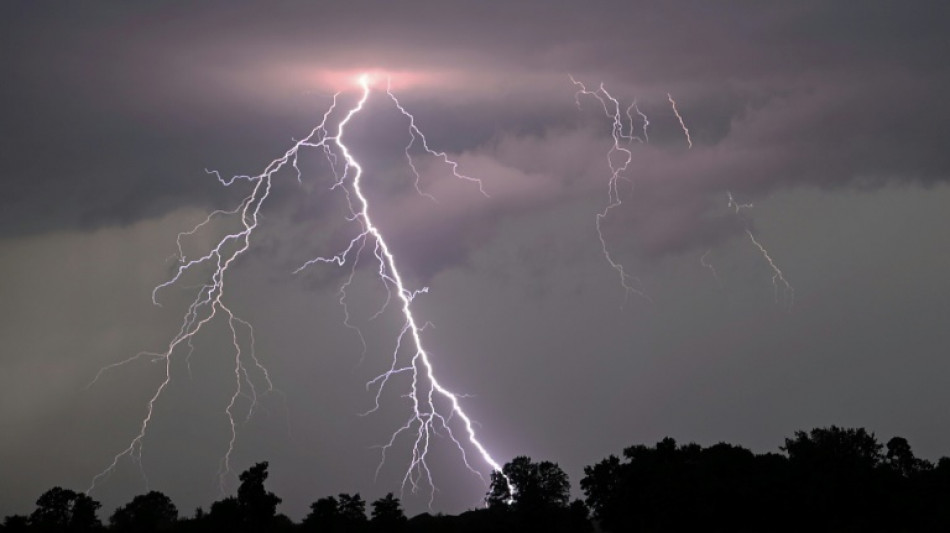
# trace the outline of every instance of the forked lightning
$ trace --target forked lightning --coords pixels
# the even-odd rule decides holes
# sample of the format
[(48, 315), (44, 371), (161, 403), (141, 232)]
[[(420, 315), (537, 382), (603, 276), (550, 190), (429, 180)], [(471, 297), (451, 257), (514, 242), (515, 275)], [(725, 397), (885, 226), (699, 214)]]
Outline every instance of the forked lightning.
[[(252, 414), (260, 393), (275, 390), (269, 375), (254, 353), (253, 331), (249, 323), (239, 318), (225, 303), (225, 278), (231, 266), (251, 246), (251, 236), (260, 223), (260, 212), (280, 171), (290, 168), (299, 182), (303, 179), (298, 160), (304, 149), (322, 150), (336, 178), (331, 188), (344, 191), (350, 214), (348, 221), (358, 226), (358, 233), (343, 250), (334, 255), (314, 258), (295, 270), (300, 272), (319, 263), (351, 264), (351, 271), (340, 290), (347, 326), (352, 327), (345, 305), (346, 292), (364, 249), (372, 249), (380, 281), (388, 292), (387, 305), (395, 294), (404, 323), (395, 343), (390, 369), (367, 383), (367, 388), (376, 387), (374, 410), (379, 407), (380, 395), (392, 376), (403, 373), (412, 377), (408, 394), (412, 407), (408, 419), (382, 447), (381, 465), (399, 437), (408, 434), (413, 445), (402, 486), (416, 492), (423, 484), (430, 488), (430, 506), (435, 492), (433, 476), (427, 462), (432, 437), (443, 431), (457, 448), (464, 465), (478, 476), (484, 478), (468, 459), (473, 449), (480, 460), (494, 471), (503, 470), (477, 436), (472, 419), (463, 409), (459, 396), (448, 389), (436, 376), (430, 355), (423, 346), (422, 327), (413, 312), (412, 305), (414, 298), (428, 289), (411, 290), (405, 284), (392, 251), (381, 230), (372, 220), (369, 201), (363, 190), (363, 170), (344, 140), (345, 131), (352, 118), (362, 111), (372, 92), (373, 79), (365, 74), (359, 77), (360, 97), (354, 107), (338, 112), (338, 92), (319, 124), (255, 176), (242, 175), (226, 179), (211, 171), (225, 187), (246, 181), (252, 189), (234, 209), (214, 211), (197, 226), (178, 235), (178, 264), (171, 278), (157, 286), (153, 292), (153, 301), (158, 305), (158, 295), (163, 289), (179, 283), (185, 275), (207, 268), (211, 272), (186, 310), (179, 330), (161, 353), (145, 352), (101, 369), (93, 383), (106, 371), (146, 356), (164, 362), (164, 379), (151, 396), (138, 431), (126, 447), (114, 456), (110, 464), (92, 479), (89, 491), (117, 468), (120, 460), (127, 458), (140, 465), (144, 441), (157, 404), (172, 380), (172, 356), (183, 355), (188, 360), (193, 350), (192, 342), (206, 324), (223, 315), (230, 330), (233, 349), (234, 390), (223, 412), (230, 426), (230, 435), (221, 460), (220, 479), (223, 491), (240, 425), (235, 412), (238, 399), (246, 396), (250, 402), (247, 418)], [(387, 84), (386, 95), (409, 122), (410, 140), (405, 149), (407, 160), (416, 178), (416, 188), (422, 195), (419, 185), (420, 176), (410, 153), (417, 146), (449, 167), (456, 178), (472, 182), (485, 194), (481, 181), (460, 173), (457, 164), (446, 153), (433, 150), (409, 113)], [(181, 238), (193, 235), (220, 218), (237, 219), (242, 229), (225, 235), (205, 254), (195, 258), (185, 257)], [(412, 355), (401, 361), (400, 354), (407, 338), (411, 339)], [(454, 431), (451, 420), (461, 421)], [(334, 124), (334, 116), (343, 116)]]

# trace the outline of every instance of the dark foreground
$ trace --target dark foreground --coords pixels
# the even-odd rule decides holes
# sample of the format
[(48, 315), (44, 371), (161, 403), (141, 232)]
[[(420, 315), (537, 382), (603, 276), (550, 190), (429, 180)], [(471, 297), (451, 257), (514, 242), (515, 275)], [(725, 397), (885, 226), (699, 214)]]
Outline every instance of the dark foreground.
[[(55, 486), (40, 496), (31, 514), (7, 516), (0, 527), (0, 533), (31, 532), (197, 532), (355, 532), (359, 533), (524, 532), (800, 532), (950, 532), (950, 458), (943, 457), (935, 464), (915, 457), (907, 440), (896, 436), (883, 445), (865, 430), (833, 427), (796, 432), (777, 453), (754, 454), (745, 448), (724, 443), (703, 447), (696, 444), (679, 445), (668, 437), (654, 446), (636, 445), (586, 468), (579, 486), (586, 498), (571, 502), (569, 479), (556, 463), (518, 456), (493, 475), (485, 507), (455, 516), (421, 514), (408, 520), (392, 493), (367, 504), (359, 494), (323, 497), (312, 503), (310, 513), (298, 524), (277, 511), (282, 499), (265, 489), (268, 463), (259, 463), (241, 474), (238, 494), (213, 503), (207, 512), (200, 508), (190, 517), (181, 517), (174, 503), (160, 491), (139, 495), (117, 509), (104, 524), (98, 515), (100, 504), (87, 495)], [(506, 477), (516, 491), (510, 494)]]

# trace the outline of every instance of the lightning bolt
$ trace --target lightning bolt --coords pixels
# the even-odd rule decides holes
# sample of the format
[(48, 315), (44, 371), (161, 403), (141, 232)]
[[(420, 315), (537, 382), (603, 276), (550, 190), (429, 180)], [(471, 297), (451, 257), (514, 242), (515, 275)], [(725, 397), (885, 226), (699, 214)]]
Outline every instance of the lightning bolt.
[[(589, 90), (585, 84), (569, 75), (570, 80), (578, 88), (575, 94), (575, 104), (581, 109), (580, 99), (581, 95), (594, 97), (601, 105), (605, 114), (611, 122), (611, 135), (613, 143), (607, 155), (607, 160), (611, 173), (608, 183), (608, 200), (603, 210), (596, 214), (595, 223), (603, 254), (607, 262), (618, 274), (621, 285), (625, 291), (625, 299), (631, 292), (652, 301), (643, 291), (635, 287), (631, 283), (640, 284), (639, 279), (627, 273), (622, 263), (612, 257), (602, 230), (602, 223), (609, 216), (610, 212), (622, 204), (618, 188), (618, 179), (627, 179), (624, 174), (632, 161), (632, 153), (629, 146), (634, 140), (642, 143), (650, 141), (647, 130), (650, 123), (648, 118), (639, 108), (635, 99), (622, 114), (619, 101), (608, 92), (602, 82), (596, 90)], [(688, 129), (671, 95), (667, 93), (668, 99), (686, 137), (688, 147), (692, 149), (692, 143)], [(632, 110), (642, 119), (642, 137), (634, 134), (634, 120)], [(702, 261), (704, 266), (711, 267)]]
[[(627, 273), (623, 265), (612, 256), (602, 229), (602, 223), (609, 216), (610, 212), (622, 204), (618, 187), (619, 178), (625, 179), (624, 174), (632, 161), (632, 152), (628, 147), (633, 140), (643, 141), (633, 134), (633, 121), (630, 108), (635, 108), (637, 113), (645, 117), (633, 103), (622, 115), (620, 102), (606, 90), (603, 83), (594, 91), (588, 89), (585, 84), (570, 76), (571, 81), (578, 89), (575, 95), (575, 104), (581, 109), (580, 95), (590, 96), (598, 100), (611, 123), (611, 135), (613, 143), (607, 155), (607, 161), (611, 174), (608, 183), (608, 197), (606, 207), (595, 216), (595, 225), (602, 248), (602, 252), (607, 262), (617, 273), (625, 293), (624, 303), (628, 294), (633, 293), (650, 300), (646, 294), (631, 283), (639, 285), (639, 279)], [(646, 139), (646, 128), (650, 121), (645, 120), (642, 128)], [(628, 120), (625, 129), (624, 114)], [(615, 161), (619, 156), (619, 162)]]
[[(607, 155), (608, 165), (612, 173), (608, 181), (608, 201), (606, 207), (596, 215), (596, 226), (603, 253), (608, 263), (618, 274), (626, 294), (632, 292), (649, 299), (644, 293), (629, 284), (629, 280), (640, 281), (627, 274), (622, 264), (612, 257), (602, 230), (602, 223), (612, 210), (620, 206), (621, 202), (618, 189), (618, 179), (625, 178), (624, 174), (632, 161), (632, 152), (628, 147), (633, 140), (641, 142), (648, 141), (647, 128), (649, 120), (639, 109), (635, 100), (622, 115), (619, 101), (606, 90), (602, 82), (596, 90), (589, 90), (585, 84), (570, 76), (571, 81), (578, 89), (575, 93), (575, 104), (580, 108), (580, 99), (581, 95), (594, 97), (601, 104), (606, 116), (612, 121), (611, 132), (613, 143)], [(761, 254), (773, 272), (772, 281), (777, 302), (780, 284), (790, 305), (794, 298), (794, 290), (768, 251), (755, 237), (751, 230), (746, 227), (745, 231), (751, 242)], [(667, 98), (684, 134), (690, 149), (693, 145), (689, 130), (671, 94), (667, 92)], [(738, 216), (741, 210), (753, 208), (752, 203), (742, 204), (737, 202), (730, 191), (727, 191), (728, 207), (733, 209)], [(711, 271), (714, 277), (721, 287), (722, 283), (714, 266), (706, 260), (711, 251), (707, 251), (700, 257), (700, 264)], [(643, 119), (642, 138), (634, 134), (634, 121), (631, 109)], [(619, 153), (619, 163), (615, 161)], [(628, 121), (623, 120), (624, 115)]]
[(633, 118), (630, 114), (630, 109), (633, 108), (637, 114), (642, 120), (642, 133), (643, 135), (642, 140), (638, 138), (642, 142), (649, 142), (649, 138), (647, 129), (650, 123), (649, 119), (644, 113), (640, 111), (636, 100), (635, 98), (629, 107), (628, 105), (627, 112), (627, 117), (631, 124), (633, 124)]
[(755, 206), (751, 203), (738, 203), (734, 198), (731, 192), (727, 190), (726, 195), (727, 193), (728, 202), (727, 207), (734, 209), (735, 213), (739, 214), (741, 210), (746, 209), (750, 209)]
[(775, 293), (776, 302), (778, 302), (779, 296), (779, 284), (784, 285), (784, 293), (790, 310), (794, 300), (794, 289), (785, 278), (784, 274), (764, 247), (755, 237), (751, 230), (747, 228), (745, 231), (753, 245), (757, 248), (773, 271), (772, 282)]
[[(477, 450), (483, 461), (500, 473), (502, 468), (478, 439), (471, 419), (462, 408), (458, 395), (446, 388), (436, 377), (429, 353), (424, 348), (421, 333), (422, 329), (412, 312), (412, 301), (421, 292), (408, 290), (398, 269), (393, 255), (379, 228), (374, 224), (369, 212), (369, 203), (362, 189), (362, 168), (341, 139), (348, 123), (363, 107), (370, 94), (368, 79), (364, 76), (359, 80), (363, 90), (359, 103), (348, 112), (339, 125), (338, 133), (333, 139), (345, 162), (344, 172), (337, 184), (343, 184), (349, 177), (350, 189), (357, 200), (352, 219), (361, 225), (361, 231), (341, 254), (331, 257), (316, 257), (298, 268), (297, 273), (315, 263), (333, 262), (341, 265), (349, 259), (356, 263), (363, 248), (368, 240), (373, 242), (380, 280), (399, 298), (404, 324), (397, 338), (390, 369), (367, 383), (367, 388), (376, 387), (375, 406), (367, 414), (379, 408), (380, 395), (392, 376), (405, 373), (411, 374), (411, 389), (408, 396), (412, 404), (412, 411), (406, 423), (395, 431), (391, 438), (382, 448), (381, 466), (386, 457), (386, 453), (402, 433), (414, 434), (411, 460), (403, 480), (403, 487), (409, 484), (414, 492), (423, 480), (431, 487), (430, 504), (434, 496), (435, 486), (427, 461), (431, 439), (441, 428), (457, 447), (467, 468), (481, 477), (480, 473), (471, 466), (464, 447), (448, 423), (453, 416), (461, 419), (467, 441)], [(409, 119), (411, 139), (404, 152), (416, 179), (416, 187), (419, 192), (419, 175), (409, 151), (418, 139), (426, 153), (439, 158), (450, 167), (455, 178), (476, 182), (481, 193), (485, 194), (481, 181), (459, 173), (457, 163), (449, 159), (445, 153), (431, 149), (424, 135), (415, 124), (415, 118), (403, 107), (387, 85), (387, 93), (401, 113)], [(411, 338), (415, 350), (408, 363), (400, 363), (399, 356), (406, 335)], [(448, 414), (440, 411), (435, 403), (438, 396), (449, 404)], [(514, 490), (509, 481), (509, 490)]]
[[(755, 236), (749, 227), (745, 227), (745, 232), (750, 241), (763, 257), (766, 261), (773, 273), (772, 280), (776, 303), (779, 299), (779, 284), (783, 285), (783, 292), (788, 302), (789, 310), (794, 302), (794, 289), (786, 279), (783, 272), (777, 265), (767, 250)], [(728, 207), (734, 210), (736, 215), (740, 215), (740, 212), (745, 209), (751, 209), (754, 207), (752, 203), (740, 203), (736, 201), (731, 191), (727, 191)]]
[[(226, 276), (233, 263), (250, 247), (253, 231), (258, 227), (261, 209), (271, 190), (273, 180), (280, 170), (292, 169), (298, 181), (303, 180), (297, 159), (303, 149), (319, 149), (325, 155), (335, 179), (331, 189), (344, 191), (350, 214), (346, 220), (359, 226), (358, 234), (337, 255), (312, 258), (294, 271), (298, 273), (318, 263), (351, 264), (349, 274), (339, 290), (345, 325), (359, 331), (351, 322), (345, 292), (352, 282), (361, 255), (369, 248), (376, 260), (379, 279), (388, 292), (378, 316), (396, 295), (404, 323), (396, 341), (389, 370), (367, 382), (367, 389), (376, 387), (375, 406), (369, 413), (379, 408), (380, 395), (392, 376), (403, 373), (412, 376), (409, 397), (412, 408), (408, 419), (382, 447), (380, 467), (386, 458), (386, 453), (404, 432), (413, 435), (411, 458), (401, 487), (411, 486), (414, 493), (424, 482), (430, 487), (430, 507), (436, 488), (427, 460), (432, 437), (444, 432), (457, 448), (466, 468), (484, 479), (469, 461), (464, 440), (473, 448), (484, 463), (500, 473), (502, 469), (477, 436), (472, 418), (462, 409), (459, 395), (452, 392), (437, 379), (430, 355), (423, 346), (421, 326), (412, 311), (412, 301), (428, 289), (408, 290), (389, 245), (370, 215), (370, 205), (362, 186), (363, 170), (344, 141), (344, 133), (352, 118), (362, 111), (371, 93), (369, 75), (363, 74), (358, 81), (362, 94), (356, 104), (347, 110), (331, 134), (331, 119), (336, 113), (340, 93), (336, 94), (319, 124), (255, 176), (241, 175), (225, 179), (216, 171), (209, 171), (227, 188), (240, 181), (250, 183), (251, 191), (234, 209), (214, 211), (190, 230), (178, 234), (178, 264), (172, 277), (154, 288), (152, 298), (157, 306), (160, 291), (180, 282), (186, 274), (208, 268), (211, 272), (186, 310), (180, 328), (162, 353), (144, 352), (100, 369), (90, 385), (94, 384), (106, 372), (146, 356), (165, 363), (164, 378), (150, 398), (137, 433), (126, 447), (114, 456), (110, 464), (92, 479), (88, 492), (114, 471), (123, 458), (131, 459), (145, 475), (141, 465), (143, 444), (158, 403), (171, 381), (173, 356), (187, 347), (186, 362), (193, 351), (192, 341), (209, 322), (223, 316), (229, 328), (233, 350), (234, 388), (224, 411), (231, 432), (221, 460), (219, 479), (223, 493), (227, 476), (231, 473), (231, 458), (238, 435), (240, 398), (248, 401), (244, 422), (250, 419), (261, 395), (275, 390), (267, 370), (255, 355), (253, 329), (248, 322), (238, 317), (224, 302)], [(417, 143), (428, 154), (443, 161), (457, 178), (475, 183), (481, 193), (487, 196), (480, 180), (461, 174), (456, 163), (444, 153), (432, 150), (413, 117), (401, 104), (387, 83), (386, 94), (409, 121), (410, 140), (404, 151), (416, 179), (416, 188), (419, 193), (434, 199), (419, 188), (420, 177), (410, 152)], [(181, 240), (211, 227), (219, 219), (238, 220), (241, 230), (224, 235), (211, 250), (198, 258), (186, 258)], [(399, 356), (406, 339), (411, 339), (414, 350), (408, 361), (402, 363)], [(458, 436), (449, 423), (458, 418), (463, 435)], [(503, 476), (512, 495), (515, 490), (507, 476)], [(360, 332), (360, 339), (365, 353), (366, 344)]]
[(675, 116), (678, 120), (681, 127), (686, 137), (688, 143), (688, 147), (692, 149), (692, 143), (689, 131), (685, 123), (683, 118), (679, 112), (676, 103), (670, 94), (671, 93), (667, 93), (668, 100), (670, 103)]
[(710, 270), (714, 278), (721, 288), (723, 286), (722, 282), (715, 267), (712, 263), (708, 262), (707, 258), (710, 254), (712, 250), (707, 250), (700, 258), (700, 265)]
[(462, 174), (458, 170), (458, 163), (448, 158), (447, 153), (431, 149), (425, 136), (415, 123), (415, 117), (404, 108), (392, 91), (391, 84), (388, 80), (386, 93), (394, 103), (396, 107), (409, 121), (410, 140), (404, 150), (407, 161), (415, 177), (415, 186), (418, 193), (431, 199), (436, 200), (433, 196), (422, 191), (419, 183), (421, 178), (410, 152), (418, 140), (426, 153), (441, 160), (451, 168), (452, 173), (455, 178), (476, 183), (482, 196), (488, 197), (481, 180)]

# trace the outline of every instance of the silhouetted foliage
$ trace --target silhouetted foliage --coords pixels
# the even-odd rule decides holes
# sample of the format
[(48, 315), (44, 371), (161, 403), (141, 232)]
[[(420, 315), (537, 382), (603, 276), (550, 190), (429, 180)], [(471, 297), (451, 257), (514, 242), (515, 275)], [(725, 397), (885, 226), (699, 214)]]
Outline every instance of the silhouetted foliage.
[(123, 533), (128, 532), (136, 532), (147, 533), (171, 531), (177, 522), (178, 516), (178, 509), (167, 496), (157, 491), (152, 491), (144, 495), (137, 496), (129, 503), (116, 509), (109, 521), (111, 530)]
[(828, 428), (817, 428), (808, 433), (799, 430), (792, 439), (787, 439), (782, 449), (787, 452), (793, 479), (793, 496), (798, 505), (799, 516), (806, 516), (833, 530), (869, 530), (885, 518), (882, 512), (887, 503), (887, 495), (883, 492), (878, 472), (884, 458), (881, 452), (883, 447), (874, 437), (863, 429), (845, 429), (832, 426)]
[(529, 457), (519, 456), (504, 465), (501, 472), (492, 472), (490, 489), (486, 497), (489, 512), (478, 518), (493, 520), (495, 530), (518, 531), (534, 528), (545, 531), (582, 531), (588, 523), (586, 506), (580, 501), (569, 507), (570, 484), (567, 476), (557, 464), (549, 461), (534, 462)]
[(923, 471), (932, 469), (933, 465), (928, 461), (916, 458), (912, 453), (910, 445), (906, 439), (902, 437), (893, 437), (886, 445), (887, 451), (885, 457), (886, 464), (895, 472), (904, 478), (910, 478), (918, 474)]
[(305, 531), (333, 531), (339, 519), (338, 502), (335, 497), (330, 496), (316, 500), (310, 507), (311, 511), (305, 518), (302, 523), (303, 527)]
[(171, 530), (177, 533), (200, 533), (208, 530), (209, 520), (209, 516), (202, 507), (197, 507), (192, 517), (179, 517), (174, 528)]
[(605, 531), (854, 531), (947, 531), (950, 514), (943, 510), (950, 499), (950, 461), (945, 461), (946, 473), (938, 472), (931, 463), (915, 458), (906, 439), (897, 437), (888, 442), (886, 455), (882, 453), (883, 446), (866, 430), (831, 427), (797, 432), (780, 448), (788, 455), (768, 454), (757, 455), (740, 447), (721, 443), (707, 448), (692, 444), (679, 446), (669, 437), (650, 447), (639, 445), (624, 449), (623, 460), (613, 456), (586, 468), (581, 487), (596, 520)]
[(311, 505), (311, 511), (303, 521), (302, 526), (305, 531), (334, 532), (357, 532), (366, 530), (368, 523), (365, 510), (366, 506), (365, 502), (358, 493), (353, 495), (342, 493), (335, 497), (327, 497), (319, 499)]
[[(512, 507), (520, 510), (531, 511), (566, 507), (569, 500), (569, 482), (567, 476), (556, 463), (545, 461), (536, 463), (526, 456), (519, 456), (504, 465), (501, 472), (492, 472), (490, 489), (486, 499), (490, 507), (506, 506), (510, 500)], [(514, 495), (509, 489), (508, 484), (509, 480), (514, 489)]]
[(264, 484), (268, 476), (267, 470), (268, 462), (262, 462), (254, 465), (239, 476), (241, 483), (238, 489), (237, 499), (242, 522), (246, 531), (265, 531), (272, 523), (276, 515), (276, 509), (282, 500), (271, 492), (266, 491)]
[(237, 498), (232, 496), (212, 503), (210, 510), (202, 525), (206, 526), (206, 529), (212, 531), (242, 531), (242, 523), (241, 510)]
[(64, 533), (81, 533), (102, 530), (102, 525), (96, 514), (101, 504), (84, 494), (59, 487), (54, 487), (42, 495), (36, 502), (37, 508), (29, 517), (31, 531)]
[(29, 518), (23, 515), (12, 515), (5, 517), (2, 526), (0, 526), (0, 532), (7, 533), (24, 533), (29, 531)]
[(787, 454), (791, 462), (813, 468), (830, 469), (836, 471), (869, 471), (878, 466), (883, 458), (881, 453), (882, 447), (872, 434), (868, 434), (863, 428), (855, 429), (845, 429), (832, 426), (828, 428), (817, 428), (808, 433), (798, 430), (792, 439), (785, 439), (785, 444), (782, 448)]
[(404, 530), (406, 525), (407, 519), (401, 507), (401, 503), (399, 499), (394, 497), (393, 493), (388, 493), (385, 497), (378, 499), (371, 504), (372, 508), (370, 523), (373, 531), (384, 532), (399, 532)]
[(199, 507), (193, 519), (185, 521), (181, 529), (191, 531), (226, 531), (238, 533), (254, 533), (264, 531), (275, 531), (280, 527), (286, 526), (287, 519), (276, 514), (276, 509), (282, 499), (265, 489), (264, 484), (268, 476), (267, 470), (268, 462), (256, 464), (239, 475), (240, 483), (236, 497), (231, 496), (215, 502), (211, 506), (206, 516)]
[[(198, 507), (193, 517), (181, 519), (171, 499), (158, 492), (137, 496), (111, 514), (109, 532), (251, 533), (304, 531), (326, 533), (462, 533), (543, 531), (547, 533), (585, 533), (593, 530), (611, 532), (799, 532), (883, 532), (887, 533), (950, 532), (950, 458), (944, 457), (935, 464), (915, 457), (907, 439), (892, 437), (884, 447), (867, 430), (830, 427), (797, 432), (785, 441), (780, 453), (755, 454), (743, 447), (722, 443), (706, 447), (695, 444), (679, 445), (669, 437), (652, 446), (635, 445), (586, 468), (580, 484), (586, 499), (569, 502), (569, 480), (557, 464), (518, 456), (492, 475), (485, 508), (453, 516), (422, 514), (406, 520), (400, 500), (391, 493), (371, 503), (371, 519), (366, 518), (366, 503), (359, 494), (341, 494), (316, 500), (299, 527), (276, 510), (282, 499), (265, 489), (268, 463), (258, 463), (241, 474), (237, 495), (214, 502), (207, 513)], [(86, 495), (55, 487), (40, 496), (30, 516), (7, 516), (0, 527), (0, 533), (105, 531), (96, 514), (100, 504)]]
[(281, 513), (280, 513), (275, 516), (266, 530), (269, 533), (277, 533), (297, 531), (297, 525), (287, 516)]
[(365, 502), (359, 493), (352, 495), (341, 493), (338, 497), (338, 509), (340, 517), (345, 524), (350, 527), (357, 526), (363, 524), (367, 521), (366, 512), (366, 506)]

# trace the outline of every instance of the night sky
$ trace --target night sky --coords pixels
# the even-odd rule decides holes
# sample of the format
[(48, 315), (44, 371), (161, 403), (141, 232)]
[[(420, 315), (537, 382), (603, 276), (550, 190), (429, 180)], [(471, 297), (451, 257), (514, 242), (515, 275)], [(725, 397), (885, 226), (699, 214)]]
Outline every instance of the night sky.
[[(0, 457), (0, 515), (30, 512), (38, 495), (56, 485), (83, 491), (137, 433), (149, 399), (164, 376), (164, 363), (147, 356), (106, 372), (89, 388), (99, 369), (145, 351), (162, 351), (177, 331), (200, 279), (192, 276), (159, 293), (160, 308), (151, 304), (151, 291), (175, 273), (176, 237), (217, 209), (233, 209), (249, 189), (246, 180), (224, 188), (206, 169), (227, 176), (258, 173), (317, 125), (338, 90), (341, 108), (356, 104), (360, 71), (390, 72), (394, 91), (436, 150), (445, 150), (464, 174), (481, 179), (488, 196), (416, 151), (421, 189), (437, 201), (417, 194), (403, 152), (409, 126), (378, 84), (348, 130), (348, 145), (362, 166), (371, 210), (411, 290), (429, 287), (413, 304), (440, 380), (458, 394), (486, 448), (501, 464), (518, 455), (556, 461), (569, 473), (576, 496), (584, 468), (630, 445), (672, 437), (681, 442), (741, 444), (757, 452), (775, 451), (793, 431), (835, 424), (906, 437), (921, 458), (950, 455), (950, 259), (949, 8), (938, 2), (560, 2), (188, 2), (58, 3), (0, 2)], [(270, 461), (268, 487), (285, 500), (279, 510), (298, 520), (318, 497), (358, 491), (369, 501), (399, 489), (411, 455), (409, 438), (398, 439), (376, 477), (381, 445), (407, 420), (406, 379), (388, 385), (377, 413), (366, 382), (389, 367), (401, 323), (395, 306), (373, 319), (386, 297), (370, 253), (355, 273), (347, 301), (355, 330), (346, 326), (338, 290), (351, 270), (324, 263), (293, 274), (304, 261), (343, 250), (352, 234), (344, 197), (317, 150), (301, 161), (301, 182), (291, 171), (277, 175), (250, 248), (229, 270), (224, 301), (254, 327), (256, 352), (275, 385), (248, 418), (244, 398), (232, 463), (235, 474), (259, 461)], [(224, 409), (234, 391), (234, 349), (224, 321), (213, 321), (193, 344), (173, 353), (171, 383), (154, 409), (139, 466), (125, 457), (92, 494), (108, 512), (148, 489), (163, 491), (187, 515), (221, 497), (218, 470), (230, 436)], [(576, 97), (570, 75), (594, 89), (601, 83), (625, 107), (634, 101), (649, 120), (649, 142), (629, 144), (633, 158), (617, 188), (623, 203), (603, 221), (603, 237), (641, 295), (626, 293), (601, 250), (594, 217), (607, 206), (611, 121), (592, 97)], [(469, 472), (444, 434), (432, 441), (433, 511), (453, 513), (479, 506), (488, 485)], [(188, 254), (206, 251), (226, 228), (224, 222), (183, 240)], [(795, 292), (773, 288), (773, 271), (746, 232), (765, 247)], [(427, 509), (429, 490), (401, 494), (410, 515)], [(674, 97), (694, 143), (690, 149), (666, 95)], [(486, 477), (491, 469), (468, 449), (470, 463)], [(726, 194), (755, 207), (734, 212)]]

